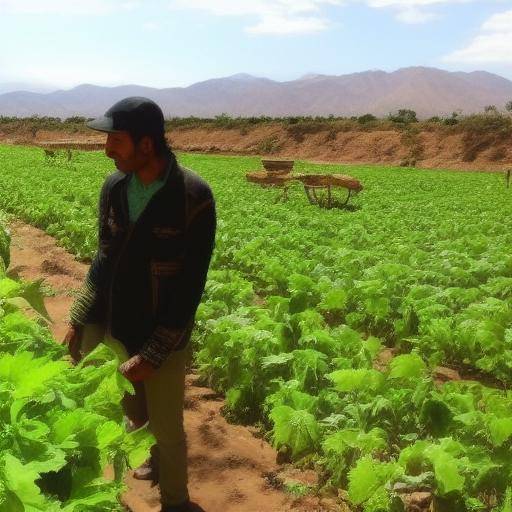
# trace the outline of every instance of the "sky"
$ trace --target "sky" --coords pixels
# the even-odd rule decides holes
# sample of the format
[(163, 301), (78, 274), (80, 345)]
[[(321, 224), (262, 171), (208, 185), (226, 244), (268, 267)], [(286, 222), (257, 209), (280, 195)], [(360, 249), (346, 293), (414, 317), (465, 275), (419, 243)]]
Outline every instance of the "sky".
[(410, 66), (427, 66), (460, 71), (486, 70), (512, 79), (512, 0), (187, 0), (0, 0), (0, 83), (11, 82), (31, 83), (67, 89), (83, 83), (111, 86), (125, 84), (135, 84), (161, 88), (187, 86), (199, 81), (241, 73), (247, 73), (280, 81), (293, 80), (310, 73), (337, 75), (377, 69), (388, 71)]

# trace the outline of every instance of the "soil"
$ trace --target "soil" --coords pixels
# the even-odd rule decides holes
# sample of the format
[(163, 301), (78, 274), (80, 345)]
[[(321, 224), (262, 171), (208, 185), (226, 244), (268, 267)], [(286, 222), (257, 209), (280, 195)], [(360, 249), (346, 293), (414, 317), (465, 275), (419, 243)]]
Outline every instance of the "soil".
[[(185, 423), (188, 446), (190, 493), (197, 511), (216, 512), (278, 512), (291, 511), (314, 512), (340, 510), (333, 499), (311, 495), (299, 499), (281, 489), (283, 482), (298, 482), (305, 485), (314, 485), (318, 478), (313, 471), (301, 471), (286, 464), (276, 464), (277, 453), (267, 442), (260, 438), (256, 429), (231, 424), (220, 414), (225, 400), (211, 389), (199, 385), (197, 374), (191, 373), (186, 378)], [(10, 223), (12, 237), (10, 274), (28, 280), (43, 279), (51, 294), (44, 301), (53, 321), (51, 329), (57, 341), (61, 341), (67, 329), (67, 315), (75, 293), (79, 288), (87, 271), (87, 266), (75, 260), (73, 256), (57, 245), (55, 239), (38, 229), (15, 220)], [(130, 471), (126, 480), (129, 489), (121, 499), (129, 511), (136, 512), (160, 512), (158, 487), (151, 488), (149, 482), (135, 480)]]
[[(444, 169), (477, 171), (504, 171), (512, 168), (512, 137), (502, 137), (469, 152), (463, 133), (446, 133), (442, 131), (425, 131), (407, 137), (398, 130), (381, 130), (336, 132), (322, 131), (294, 135), (278, 124), (267, 124), (246, 129), (198, 128), (175, 128), (166, 135), (171, 145), (177, 151), (241, 155), (270, 155), (274, 158), (288, 158), (330, 163), (355, 164), (407, 165), (428, 169)], [(73, 144), (79, 149), (98, 149), (105, 140), (105, 136), (91, 131), (87, 133), (72, 133), (44, 130), (39, 130), (35, 135), (28, 133), (5, 134), (0, 132), (0, 143), (53, 146), (57, 148), (66, 144)], [(467, 161), (468, 153), (472, 154), (472, 161)]]

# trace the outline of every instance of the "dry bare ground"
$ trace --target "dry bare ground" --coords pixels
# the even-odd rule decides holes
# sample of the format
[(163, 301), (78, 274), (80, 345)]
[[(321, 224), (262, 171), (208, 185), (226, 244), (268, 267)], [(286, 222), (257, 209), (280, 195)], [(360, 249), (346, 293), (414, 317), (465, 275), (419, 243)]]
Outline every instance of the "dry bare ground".
[[(185, 421), (189, 451), (190, 490), (192, 499), (206, 512), (282, 512), (286, 511), (311, 512), (341, 510), (332, 499), (311, 496), (297, 499), (279, 488), (279, 483), (290, 481), (312, 484), (316, 483), (316, 475), (311, 471), (299, 471), (287, 465), (277, 465), (276, 453), (268, 443), (257, 437), (251, 429), (227, 423), (220, 411), (225, 401), (212, 390), (198, 385), (196, 375), (190, 373), (187, 377)], [(12, 233), (12, 266), (9, 273), (28, 280), (43, 278), (53, 293), (44, 301), (53, 320), (52, 330), (57, 340), (61, 340), (66, 330), (66, 318), (75, 292), (79, 288), (87, 270), (87, 266), (75, 260), (73, 256), (57, 245), (55, 240), (42, 231), (18, 221), (13, 221), (10, 226)], [(133, 512), (155, 512), (160, 511), (158, 489), (150, 487), (149, 483), (135, 480), (130, 473), (127, 477), (128, 490), (123, 497), (124, 504)]]
[[(501, 171), (512, 168), (512, 137), (498, 138), (493, 142), (485, 144), (474, 153), (472, 161), (467, 161), (468, 148), (462, 133), (445, 134), (441, 131), (425, 131), (408, 135), (396, 130), (353, 131), (341, 132), (319, 131), (314, 133), (294, 134), (286, 130), (283, 126), (268, 124), (247, 129), (197, 128), (192, 129), (176, 128), (166, 135), (174, 148), (178, 151), (242, 155), (247, 154), (268, 155), (321, 162), (348, 164), (410, 165), (428, 169), (440, 168), (459, 170)], [(73, 142), (97, 149), (106, 137), (93, 133), (69, 133), (54, 131), (39, 130), (35, 137), (30, 134), (5, 135), (0, 132), (0, 143), (35, 144), (49, 144), (63, 142)]]

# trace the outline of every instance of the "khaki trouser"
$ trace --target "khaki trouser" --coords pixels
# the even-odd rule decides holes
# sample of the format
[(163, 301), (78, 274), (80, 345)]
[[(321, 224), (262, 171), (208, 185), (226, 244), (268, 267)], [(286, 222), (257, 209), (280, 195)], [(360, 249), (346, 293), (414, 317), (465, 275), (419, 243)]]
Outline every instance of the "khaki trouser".
[[(185, 384), (185, 367), (188, 359), (189, 349), (172, 352), (169, 357), (150, 379), (140, 383), (134, 383), (135, 395), (125, 395), (122, 405), (126, 415), (129, 419), (139, 424), (149, 421), (149, 429), (155, 437), (158, 449), (159, 483), (163, 506), (175, 505), (186, 501), (189, 497), (187, 487), (187, 457), (186, 442), (183, 421), (184, 390)], [(116, 352), (121, 364), (129, 358), (125, 348), (118, 340), (106, 335), (103, 326), (88, 323), (83, 329), (81, 344), (81, 351), (85, 354), (89, 353), (102, 341)]]

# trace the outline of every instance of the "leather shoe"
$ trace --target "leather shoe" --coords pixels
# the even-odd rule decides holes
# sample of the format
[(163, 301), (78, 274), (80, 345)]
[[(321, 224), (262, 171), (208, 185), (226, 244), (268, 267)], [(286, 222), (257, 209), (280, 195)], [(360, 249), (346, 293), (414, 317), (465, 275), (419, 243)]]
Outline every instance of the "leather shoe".
[(162, 506), (161, 511), (162, 512), (192, 512), (191, 503), (188, 499), (187, 501), (177, 505), (172, 505)]
[(138, 480), (144, 480), (151, 481), (153, 486), (157, 485), (159, 480), (158, 465), (158, 450), (156, 444), (150, 450), (151, 456), (140, 466), (134, 470), (133, 477)]

